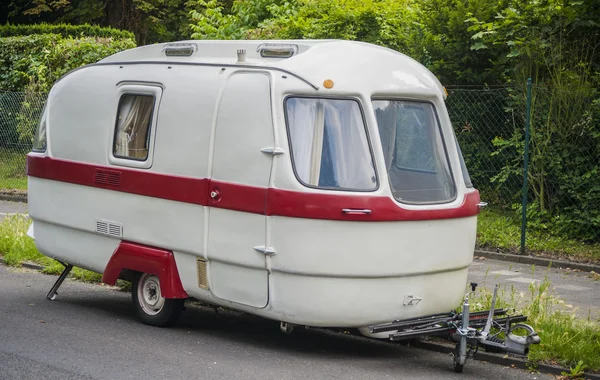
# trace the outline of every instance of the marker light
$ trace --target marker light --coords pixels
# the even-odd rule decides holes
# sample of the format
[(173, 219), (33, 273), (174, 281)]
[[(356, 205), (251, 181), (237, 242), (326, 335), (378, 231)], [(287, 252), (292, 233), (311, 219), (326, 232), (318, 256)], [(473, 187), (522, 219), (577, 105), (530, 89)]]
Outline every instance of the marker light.
[(298, 52), (298, 45), (278, 44), (262, 44), (257, 47), (257, 52), (260, 52), (261, 57), (266, 58), (287, 58), (291, 57)]
[(164, 46), (163, 51), (166, 56), (191, 56), (198, 49), (196, 44), (182, 43), (171, 43), (173, 44), (168, 44)]
[(325, 88), (330, 89), (334, 86), (334, 82), (332, 80), (328, 79), (324, 81), (323, 84)]

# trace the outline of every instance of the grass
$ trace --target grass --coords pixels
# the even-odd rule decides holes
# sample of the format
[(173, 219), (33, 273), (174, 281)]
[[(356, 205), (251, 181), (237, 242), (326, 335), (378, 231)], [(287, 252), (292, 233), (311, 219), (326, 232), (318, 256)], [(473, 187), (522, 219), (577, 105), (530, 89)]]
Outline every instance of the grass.
[[(526, 323), (532, 326), (540, 337), (541, 341), (540, 345), (532, 345), (528, 358), (533, 363), (540, 363), (558, 365), (566, 368), (598, 372), (600, 368), (600, 321), (595, 321), (588, 317), (587, 319), (578, 318), (573, 311), (573, 307), (567, 304), (558, 297), (552, 294), (550, 282), (547, 278), (538, 284), (532, 283), (529, 287), (529, 293), (516, 292), (513, 286), (499, 286), (496, 307), (513, 309), (514, 313), (526, 315), (528, 319)], [(485, 283), (478, 287), (475, 293), (470, 299), (473, 310), (488, 310), (491, 306), (492, 291), (486, 288)]]
[[(477, 247), (484, 249), (499, 250), (506, 253), (519, 253), (521, 234), (521, 221), (511, 213), (504, 213), (491, 209), (482, 211), (478, 218)], [(600, 262), (600, 244), (586, 244), (581, 241), (550, 235), (546, 232), (539, 232), (528, 228), (526, 236), (526, 251), (535, 255), (589, 262)]]
[(23, 190), (27, 190), (27, 177), (25, 172), (26, 164), (26, 153), (7, 149), (0, 149), (0, 190), (3, 189), (15, 190), (13, 189)]
[[(57, 275), (61, 273), (64, 268), (61, 264), (54, 260), (41, 254), (37, 249), (33, 240), (27, 234), (31, 220), (23, 215), (18, 214), (7, 216), (0, 221), (0, 254), (4, 259), (5, 265), (12, 266), (19, 266), (25, 262), (30, 262), (38, 264), (44, 267), (42, 272), (48, 274)], [(87, 282), (100, 282), (101, 278), (101, 274), (78, 268), (74, 268), (71, 272), (70, 276), (79, 280)]]

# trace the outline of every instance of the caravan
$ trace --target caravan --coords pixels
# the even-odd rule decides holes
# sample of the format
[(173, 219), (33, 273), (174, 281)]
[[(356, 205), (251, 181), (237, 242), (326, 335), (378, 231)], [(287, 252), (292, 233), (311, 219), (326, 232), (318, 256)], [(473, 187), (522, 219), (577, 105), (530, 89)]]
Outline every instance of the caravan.
[(132, 297), (136, 313), (146, 323), (162, 327), (175, 322), (188, 297), (279, 321), (286, 332), (297, 326), (358, 328), (365, 336), (388, 339), (390, 329), (377, 333), (373, 326), (447, 312), (459, 306), (465, 292), (468, 268), (473, 258), (478, 213), (483, 203), (470, 181), (444, 102), (447, 93), (436, 77), (418, 62), (396, 51), (366, 43), (334, 40), (294, 40), (290, 41), (185, 41), (144, 46), (114, 54), (96, 63), (75, 70), (56, 82), (50, 92), (28, 161), (29, 206), (32, 225), (30, 232), (40, 252), (65, 264), (65, 271), (47, 296), (54, 300), (57, 288), (73, 265), (102, 274), (103, 282), (114, 285), (118, 278), (132, 281)]

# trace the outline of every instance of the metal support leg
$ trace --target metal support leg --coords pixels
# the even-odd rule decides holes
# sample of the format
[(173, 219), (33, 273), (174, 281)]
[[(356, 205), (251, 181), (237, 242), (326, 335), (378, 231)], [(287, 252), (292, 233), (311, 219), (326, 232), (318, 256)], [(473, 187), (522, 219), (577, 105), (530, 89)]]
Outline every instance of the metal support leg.
[(65, 267), (65, 268), (47, 295), (48, 300), (54, 300), (56, 299), (58, 295), (57, 291), (58, 289), (61, 285), (72, 269), (74, 267), (70, 264), (66, 264), (68, 265), (62, 264), (66, 266)]
[(463, 368), (466, 363), (467, 355), (467, 337), (469, 322), (469, 306), (468, 295), (467, 295), (464, 302), (463, 306), (461, 326), (459, 330), (463, 330), (460, 333), (460, 340), (456, 348), (455, 353), (454, 364), (454, 368), (456, 372), (462, 372)]

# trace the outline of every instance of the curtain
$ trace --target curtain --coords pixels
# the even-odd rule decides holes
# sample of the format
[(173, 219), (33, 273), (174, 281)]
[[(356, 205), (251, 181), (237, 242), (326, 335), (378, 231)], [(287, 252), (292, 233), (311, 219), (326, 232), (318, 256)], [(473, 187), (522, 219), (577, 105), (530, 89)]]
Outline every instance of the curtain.
[(139, 95), (125, 95), (121, 103), (119, 115), (119, 123), (117, 127), (117, 137), (115, 154), (128, 157), (137, 158), (146, 158), (147, 154), (147, 137), (154, 100), (153, 96)]
[(326, 174), (332, 174), (334, 178), (327, 178), (326, 183), (334, 183), (336, 187), (352, 189), (373, 189), (375, 183), (374, 179), (375, 173), (361, 113), (358, 105), (355, 101), (322, 99), (294, 98), (287, 101), (288, 119), (295, 168), (301, 180), (306, 183), (317, 187), (325, 174), (321, 172), (322, 165), (330, 169)]

